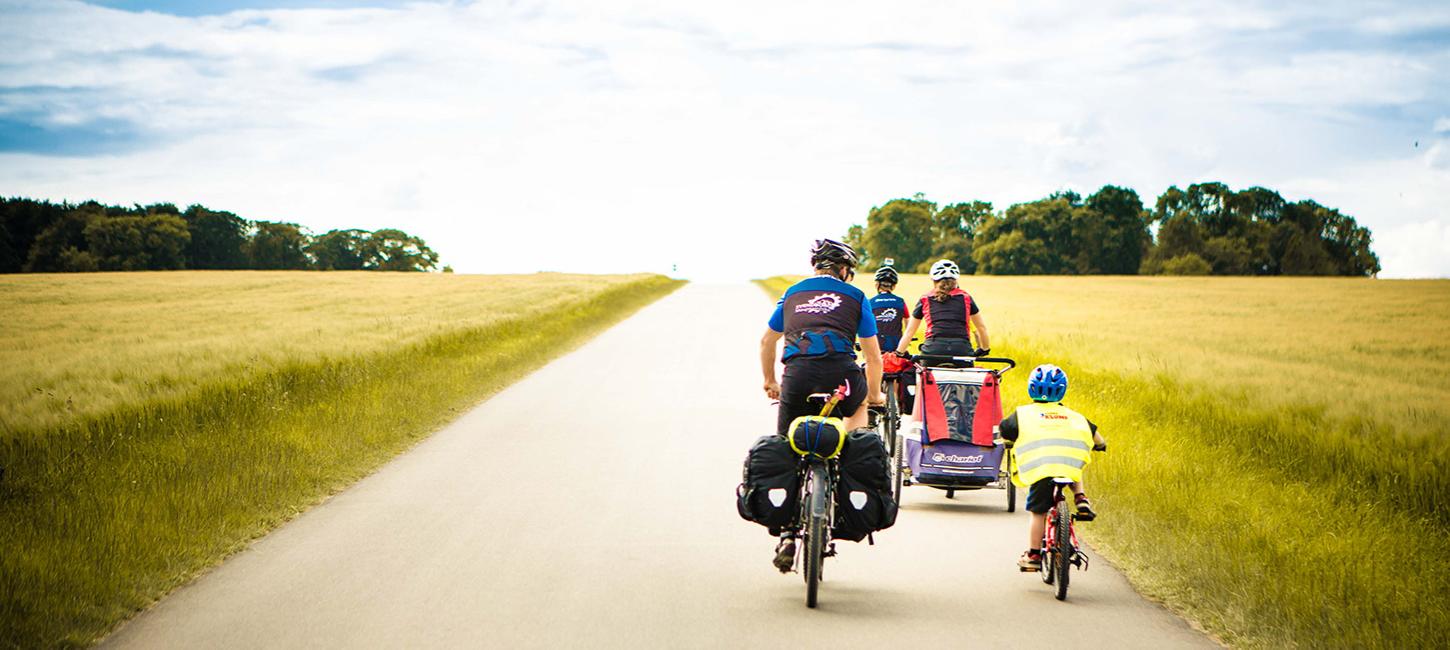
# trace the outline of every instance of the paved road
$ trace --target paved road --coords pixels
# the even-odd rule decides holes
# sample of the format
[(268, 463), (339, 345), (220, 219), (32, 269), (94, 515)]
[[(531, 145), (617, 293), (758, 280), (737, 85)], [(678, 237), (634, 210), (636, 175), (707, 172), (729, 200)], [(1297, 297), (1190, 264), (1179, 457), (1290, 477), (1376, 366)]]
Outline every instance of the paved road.
[(824, 647), (847, 648), (1059, 645), (1073, 648), (1212, 646), (1209, 641), (1164, 610), (1138, 597), (1104, 561), (1075, 579), (1069, 601), (1059, 603), (1035, 576), (1019, 574), (1013, 564), (1024, 538), (1025, 514), (1006, 514), (1002, 492), (969, 493), (952, 501), (927, 488), (907, 488), (899, 521), (872, 546), (848, 544), (827, 565), (819, 610), (806, 609), (801, 579), (776, 573), (769, 565), (773, 544), (761, 528), (738, 519), (732, 501), (745, 448), (773, 425), (773, 410), (759, 393), (755, 345), (771, 304), (757, 287), (742, 285), (686, 287), (494, 397), (359, 484), (290, 523), (116, 632), (103, 645), (120, 648), (486, 647)]

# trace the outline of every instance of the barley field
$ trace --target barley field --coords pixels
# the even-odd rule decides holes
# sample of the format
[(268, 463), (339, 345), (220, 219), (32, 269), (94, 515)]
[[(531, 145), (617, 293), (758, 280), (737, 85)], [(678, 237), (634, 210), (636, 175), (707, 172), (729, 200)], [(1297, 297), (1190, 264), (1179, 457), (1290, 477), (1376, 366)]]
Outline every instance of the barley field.
[(87, 646), (113, 626), (323, 498), (360, 478), (480, 400), (682, 284), (659, 276), (486, 276), (368, 273), (244, 272), (170, 272), (0, 276), (0, 469), (0, 648)]
[[(1450, 641), (1450, 436), (1450, 281), (1390, 281), (1326, 278), (965, 277), (961, 285), (978, 300), (991, 334), (993, 353), (1015, 357), (1026, 370), (1047, 361), (1067, 368), (1072, 381), (1066, 402), (1100, 424), (1111, 448), (1094, 463), (1087, 482), (1103, 516), (1083, 528), (1091, 543), (1125, 571), (1141, 592), (1161, 600), (1232, 645), (1243, 647), (1446, 647)], [(1025, 402), (1025, 371), (1008, 374), (1003, 399), (1009, 407)], [(908, 274), (895, 292), (912, 302), (928, 289), (928, 278)], [(767, 292), (777, 297), (794, 277), (761, 281)], [(869, 279), (857, 284), (874, 295)]]

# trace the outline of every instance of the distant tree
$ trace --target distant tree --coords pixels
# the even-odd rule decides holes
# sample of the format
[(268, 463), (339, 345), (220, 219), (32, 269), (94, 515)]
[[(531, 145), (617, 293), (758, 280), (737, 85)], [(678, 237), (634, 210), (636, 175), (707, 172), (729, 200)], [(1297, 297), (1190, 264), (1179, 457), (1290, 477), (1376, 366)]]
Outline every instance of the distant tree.
[[(1146, 212), (1140, 198), (1134, 190), (1110, 185), (1105, 185), (1097, 192), (1087, 198), (1085, 207), (1101, 225), (1099, 244), (1091, 247), (1091, 271), (1079, 271), (1114, 274), (1133, 274), (1137, 272), (1151, 241), (1149, 226), (1150, 215)], [(1081, 234), (1074, 237), (1080, 242), (1090, 238)]]
[(94, 216), (87, 221), (84, 231), (88, 251), (102, 270), (110, 271), (171, 270), (185, 268), (185, 252), (190, 236), (185, 220), (175, 213), (174, 205), (169, 211), (160, 205), (144, 209), (145, 213), (120, 216)]
[(427, 246), (422, 239), (396, 229), (380, 229), (372, 233), (369, 243), (377, 263), (373, 268), (386, 271), (429, 271), (435, 268), (438, 262), (438, 255)]
[(187, 267), (195, 269), (238, 269), (247, 267), (248, 259), (244, 249), (247, 243), (248, 225), (247, 221), (230, 212), (210, 210), (200, 205), (191, 205), (183, 214), (190, 236), (186, 251)]
[(879, 261), (887, 257), (894, 258), (896, 268), (903, 270), (913, 270), (925, 263), (929, 266), (932, 250), (931, 232), (936, 205), (918, 194), (909, 199), (895, 199), (872, 209), (868, 214), (866, 227), (862, 236), (862, 243), (871, 256), (864, 260), (864, 267), (869, 268), (879, 265)]
[[(23, 270), (27, 272), (57, 272), (94, 270), (94, 260), (87, 260), (78, 254), (87, 250), (85, 231), (88, 221), (92, 218), (102, 218), (106, 216), (106, 207), (94, 202), (87, 202), (62, 212), (60, 216), (38, 233), (27, 255), (27, 260)], [(76, 266), (77, 261), (81, 262), (80, 267)]]
[(929, 271), (929, 265), (940, 259), (949, 259), (957, 262), (963, 273), (975, 273), (976, 263), (973, 257), (974, 240), (977, 232), (985, 221), (994, 216), (992, 203), (982, 201), (972, 201), (953, 204), (943, 207), (932, 216), (932, 248), (931, 255), (924, 263)]
[(60, 219), (71, 206), (21, 198), (5, 199), (0, 197), (0, 273), (12, 273), (24, 270), (31, 250), (41, 232)]
[(315, 238), (306, 251), (314, 258), (317, 269), (328, 270), (360, 270), (378, 267), (377, 251), (370, 232), (359, 229), (335, 229)]
[(873, 256), (868, 249), (864, 239), (865, 229), (862, 225), (857, 224), (849, 227), (844, 239), (842, 241), (852, 247), (857, 253), (861, 260), (861, 264), (863, 268), (870, 268), (880, 264), (880, 258)]
[(248, 240), (245, 249), (249, 263), (249, 268), (273, 270), (297, 270), (310, 268), (310, 262), (306, 252), (309, 243), (309, 237), (297, 224), (280, 222), (258, 221), (255, 225), (255, 231)]
[(1200, 256), (1194, 253), (1186, 253), (1163, 262), (1161, 273), (1169, 275), (1208, 275), (1212, 269), (1209, 263)]
[(1074, 262), (1076, 248), (1074, 236), (1074, 219), (1080, 208), (1073, 205), (1075, 194), (1014, 205), (1008, 208), (1002, 217), (991, 220), (977, 233), (974, 254), (978, 272), (992, 274), (1056, 274), (1078, 272)]
[(1029, 238), (1022, 230), (1011, 230), (999, 236), (993, 232), (999, 229), (1006, 230), (1005, 219), (997, 218), (986, 224), (973, 254), (978, 273), (1005, 275), (1019, 275), (1051, 273), (1061, 263), (1042, 240)]

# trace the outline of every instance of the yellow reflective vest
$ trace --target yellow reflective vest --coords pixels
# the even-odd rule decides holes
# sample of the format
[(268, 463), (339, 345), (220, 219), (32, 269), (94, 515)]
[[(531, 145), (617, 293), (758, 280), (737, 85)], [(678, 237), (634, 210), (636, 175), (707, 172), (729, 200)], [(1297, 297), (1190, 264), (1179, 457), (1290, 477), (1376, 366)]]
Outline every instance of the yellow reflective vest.
[(1027, 487), (1044, 478), (1065, 478), (1081, 482), (1083, 468), (1089, 461), (1093, 440), (1090, 425), (1085, 417), (1059, 403), (1034, 403), (1016, 408), (1018, 436), (1012, 449), (1012, 477), (1017, 486)]

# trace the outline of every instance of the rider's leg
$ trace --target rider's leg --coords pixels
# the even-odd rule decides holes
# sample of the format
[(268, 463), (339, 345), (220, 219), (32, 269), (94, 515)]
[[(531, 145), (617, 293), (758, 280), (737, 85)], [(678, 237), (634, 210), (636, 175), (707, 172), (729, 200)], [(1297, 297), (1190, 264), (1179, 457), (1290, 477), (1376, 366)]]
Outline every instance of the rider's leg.
[(1047, 517), (1046, 513), (1032, 513), (1029, 535), (1029, 549), (1034, 550), (1040, 550), (1046, 527)]
[(858, 429), (867, 427), (868, 423), (869, 409), (864, 406), (857, 409), (855, 413), (845, 419), (844, 423), (847, 431), (854, 431)]

